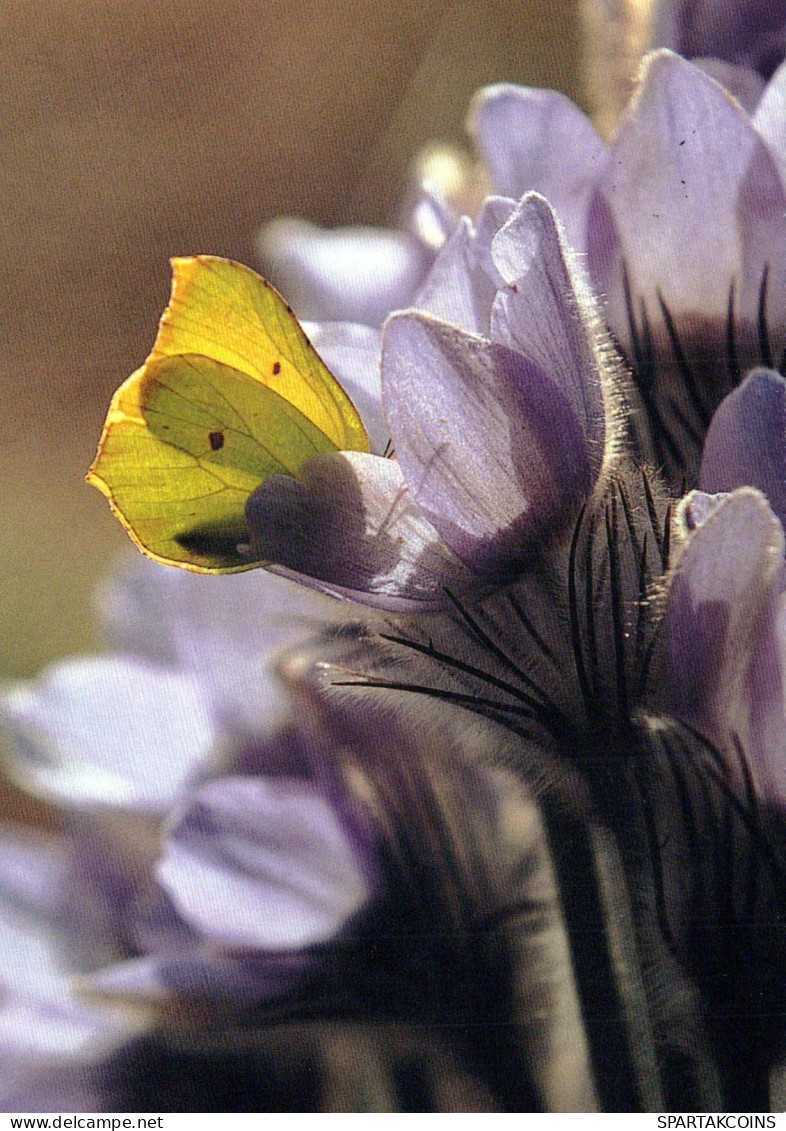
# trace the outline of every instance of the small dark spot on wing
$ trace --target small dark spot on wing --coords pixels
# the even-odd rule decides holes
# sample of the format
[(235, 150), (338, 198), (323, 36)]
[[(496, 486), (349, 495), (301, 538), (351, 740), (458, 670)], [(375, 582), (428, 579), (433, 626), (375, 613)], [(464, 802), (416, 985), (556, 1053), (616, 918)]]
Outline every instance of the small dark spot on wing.
[(273, 370), (272, 368), (273, 375), (278, 375), (281, 369), (281, 365), (279, 361), (275, 361), (273, 365)]
[(218, 451), (224, 446), (225, 440), (224, 433), (221, 431), (211, 431), (209, 434), (209, 439), (211, 450)]

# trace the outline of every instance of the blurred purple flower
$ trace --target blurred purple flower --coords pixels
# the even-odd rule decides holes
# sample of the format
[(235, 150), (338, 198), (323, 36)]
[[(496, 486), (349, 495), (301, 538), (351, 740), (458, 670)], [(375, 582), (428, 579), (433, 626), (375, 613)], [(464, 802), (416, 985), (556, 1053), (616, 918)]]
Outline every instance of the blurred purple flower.
[[(138, 957), (100, 969), (84, 982), (95, 992), (114, 997), (203, 1009), (208, 1002), (220, 1013), (229, 1010), (234, 1016), (294, 988), (313, 972), (314, 960), (307, 949), (334, 939), (373, 895), (376, 880), (371, 846), (358, 836), (314, 780), (274, 772), (265, 777), (237, 776), (218, 778), (201, 786), (173, 813), (153, 868), (160, 921), (157, 935), (141, 935)], [(293, 736), (289, 749), (302, 755)]]
[(0, 1111), (102, 1111), (103, 1095), (93, 1076), (96, 1066), (135, 1035), (149, 1020), (141, 1009), (85, 1001), (76, 994), (68, 973), (75, 969), (74, 944), (85, 942), (67, 928), (67, 900), (73, 896), (66, 854), (57, 839), (43, 840), (5, 830), (0, 833), (0, 1000)]
[[(64, 829), (57, 846), (21, 862), (21, 849), (5, 845), (7, 883), (0, 885), (0, 930), (8, 935), (4, 973), (8, 990), (0, 1023), (8, 1026), (9, 1055), (0, 1062), (0, 1095), (11, 1110), (59, 1110), (72, 1090), (79, 1110), (108, 1103), (96, 1067), (141, 1027), (123, 1019), (123, 1003), (149, 1009), (205, 1001), (244, 1007), (292, 988), (310, 967), (304, 948), (333, 936), (371, 892), (341, 820), (310, 778), (309, 757), (296, 733), (291, 700), (275, 678), (271, 664), (277, 649), (303, 639), (336, 620), (336, 604), (271, 575), (244, 575), (214, 589), (212, 579), (176, 573), (140, 560), (103, 593), (103, 612), (117, 650), (105, 655), (60, 662), (38, 683), (13, 685), (4, 691), (1, 710), (9, 749), (5, 762), (21, 786), (60, 808)], [(3, 918), (38, 880), (50, 893), (25, 921), (21, 943)], [(55, 947), (62, 972), (55, 974), (52, 960), (33, 963), (30, 991), (20, 963), (11, 960), (24, 949), (46, 955)], [(161, 845), (157, 822), (179, 801), (184, 814)], [(87, 1005), (67, 981), (78, 973), (84, 991), (115, 1005)], [(269, 776), (225, 778), (195, 788), (200, 780), (228, 770)], [(26, 1016), (30, 1030), (10, 1035)]]
[(352, 323), (377, 328), (391, 310), (407, 306), (429, 270), (436, 253), (454, 228), (459, 212), (469, 210), (476, 192), (476, 173), (460, 155), (443, 145), (424, 151), (414, 175), (400, 230), (361, 227), (326, 230), (296, 218), (282, 218), (267, 222), (258, 235), (257, 248), (264, 273), (282, 291), (300, 319)]
[[(158, 869), (159, 880), (204, 942), (200, 951), (143, 958), (99, 972), (89, 984), (106, 994), (164, 998), (198, 1014), (207, 1006), (234, 1046), (246, 1048), (247, 1075), (235, 1079), (233, 1103), (266, 1104), (281, 1063), (267, 1064), (265, 1081), (256, 1079), (255, 1061), (265, 1050), (265, 1023), (312, 1018), (357, 1018), (370, 1027), (357, 1063), (340, 1062), (338, 1076), (371, 1075), (378, 1087), (395, 1068), (387, 1065), (376, 1034), (414, 1026), (429, 1035), (415, 1055), (442, 1110), (456, 1110), (444, 1076), (458, 1070), (475, 1096), (511, 1110), (532, 1105), (549, 1110), (594, 1110), (597, 1100), (564, 920), (544, 829), (536, 807), (512, 775), (470, 764), (469, 745), (449, 722), (438, 732), (425, 721), (416, 736), (392, 717), (313, 700), (317, 715), (307, 740), (322, 771), (319, 789), (298, 787), (287, 777), (219, 779), (201, 788), (171, 828)], [(229, 1070), (222, 1044), (207, 1036), (186, 1055), (188, 1031), (174, 1024), (119, 1053), (106, 1072), (119, 1106), (130, 1104), (178, 1054)], [(316, 1106), (323, 1102), (331, 1067), (323, 1063), (306, 1086)], [(295, 677), (301, 695), (314, 696), (311, 678)], [(481, 749), (475, 735), (473, 760)]]
[(136, 559), (102, 596), (103, 614), (114, 650), (105, 654), (64, 660), (54, 665), (35, 682), (12, 684), (0, 691), (0, 722), (7, 738), (6, 768), (22, 787), (50, 801), (77, 809), (116, 809), (160, 816), (167, 812), (188, 785), (211, 767), (214, 773), (233, 751), (252, 738), (261, 744), (286, 725), (289, 707), (269, 663), (276, 650), (302, 639), (336, 616), (335, 604), (265, 573), (215, 579), (171, 570)]
[(378, 327), (390, 310), (408, 304), (433, 260), (434, 252), (414, 235), (407, 232), (369, 228), (323, 230), (308, 222), (292, 219), (279, 219), (266, 224), (257, 243), (265, 272), (283, 293), (301, 319), (347, 321)]
[[(595, 1093), (557, 888), (537, 810), (513, 781), (464, 764), (442, 728), (437, 744), (423, 731), (415, 742), (396, 731), (393, 721), (329, 714), (309, 694), (275, 726), (264, 717), (255, 731), (242, 690), (250, 654), (259, 667), (265, 644), (297, 639), (303, 623), (253, 630), (247, 596), (273, 594), (277, 611), (299, 612), (290, 583), (263, 576), (237, 602), (201, 603), (203, 581), (144, 567), (128, 574), (104, 596), (104, 607), (121, 653), (95, 663), (94, 682), (77, 682), (63, 698), (34, 691), (20, 720), (19, 688), (8, 699), (14, 727), (57, 739), (58, 776), (27, 776), (37, 792), (73, 810), (59, 847), (41, 847), (35, 872), (24, 862), (24, 886), (47, 886), (21, 944), (29, 955), (52, 943), (61, 971), (49, 987), (51, 965), (37, 964), (30, 997), (9, 942), (5, 973), (10, 992), (4, 1017), (12, 1029), (24, 1012), (35, 1048), (29, 1056), (20, 1033), (0, 1069), (1, 1100), (13, 1110), (105, 1110), (140, 1106), (138, 1086), (149, 1096), (155, 1079), (137, 1080), (138, 1065), (152, 1047), (159, 1066), (186, 1039), (191, 1024), (208, 1010), (214, 1024), (206, 1047), (222, 1033), (257, 1032), (264, 1045), (265, 1019), (350, 1013), (394, 1026), (399, 1044), (410, 1025), (451, 1026), (456, 1033), (433, 1064), (431, 1046), (417, 1046), (441, 1106), (450, 1111), (459, 1103), (566, 1108), (595, 1106)], [(194, 702), (214, 711), (244, 776), (218, 777), (197, 786), (192, 779), (209, 773), (201, 746), (182, 782), (157, 786), (156, 714), (173, 672), (192, 671), (201, 673)], [(74, 750), (61, 739), (83, 725), (83, 717), (119, 779), (124, 751), (148, 749), (136, 768), (135, 788), (100, 781), (88, 791), (72, 784)], [(124, 689), (107, 676), (142, 653), (151, 671), (147, 700), (132, 700), (125, 743), (114, 735), (111, 703)], [(180, 800), (159, 841), (152, 822), (175, 797)], [(18, 901), (18, 879), (0, 886), (0, 931), (7, 901)], [(324, 613), (326, 601), (303, 591), (305, 613)], [(236, 1079), (233, 1103), (250, 1092), (250, 1081)], [(462, 1102), (452, 1095), (450, 1079), (462, 1080)], [(178, 738), (186, 746), (193, 732), (181, 722)], [(70, 1053), (51, 1043), (61, 1031)], [(249, 697), (259, 688), (260, 672), (255, 669)], [(167, 1111), (168, 1097), (161, 1091), (155, 1105)], [(19, 872), (6, 852), (8, 874)]]

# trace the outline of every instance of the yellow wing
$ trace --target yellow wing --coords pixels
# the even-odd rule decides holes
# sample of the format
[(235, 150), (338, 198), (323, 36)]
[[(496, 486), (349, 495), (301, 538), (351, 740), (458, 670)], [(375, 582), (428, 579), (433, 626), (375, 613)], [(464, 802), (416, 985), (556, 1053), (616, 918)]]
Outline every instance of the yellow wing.
[(229, 260), (204, 256), (174, 260), (173, 293), (149, 359), (115, 392), (88, 480), (108, 497), (113, 510), (142, 551), (159, 561), (203, 572), (229, 572), (254, 566), (237, 548), (248, 540), (243, 508), (250, 493), (271, 474), (297, 475), (304, 462), (315, 454), (338, 450), (368, 450), (368, 439), (355, 407), (311, 346), (292, 313), (276, 290), (251, 270)]

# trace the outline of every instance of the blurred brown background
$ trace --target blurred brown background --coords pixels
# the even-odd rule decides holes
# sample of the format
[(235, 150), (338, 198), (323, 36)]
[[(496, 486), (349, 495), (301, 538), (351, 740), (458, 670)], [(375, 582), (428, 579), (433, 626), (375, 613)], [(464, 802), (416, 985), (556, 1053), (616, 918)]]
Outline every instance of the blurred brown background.
[(435, 137), (459, 141), (469, 94), (481, 83), (506, 80), (557, 88), (577, 97), (577, 0), (495, 0), (451, 4), (417, 0), (332, 0), (26, 0), (5, 0), (0, 11), (0, 259), (3, 407), (0, 423), (0, 676), (30, 674), (57, 655), (86, 649), (96, 642), (90, 592), (128, 542), (101, 496), (83, 483), (111, 392), (146, 356), (169, 292), (168, 256), (205, 251), (254, 263), (253, 234), (264, 220), (281, 213), (301, 215), (327, 225), (386, 221), (394, 212), (418, 145)]

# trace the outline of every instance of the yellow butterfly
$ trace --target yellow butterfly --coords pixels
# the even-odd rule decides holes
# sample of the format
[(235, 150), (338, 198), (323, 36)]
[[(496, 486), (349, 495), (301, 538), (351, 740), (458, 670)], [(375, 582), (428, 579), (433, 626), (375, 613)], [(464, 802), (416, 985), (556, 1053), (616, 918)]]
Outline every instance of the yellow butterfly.
[(106, 495), (115, 514), (142, 551), (155, 560), (200, 572), (232, 572), (255, 566), (238, 548), (249, 539), (243, 510), (250, 492), (275, 473), (297, 476), (304, 462), (314, 455), (339, 450), (369, 451), (369, 439), (354, 405), (316, 353), (286, 302), (267, 281), (237, 262), (208, 255), (174, 259), (172, 293), (152, 351), (145, 363), (120, 386), (111, 402), (96, 456), (86, 479)]

